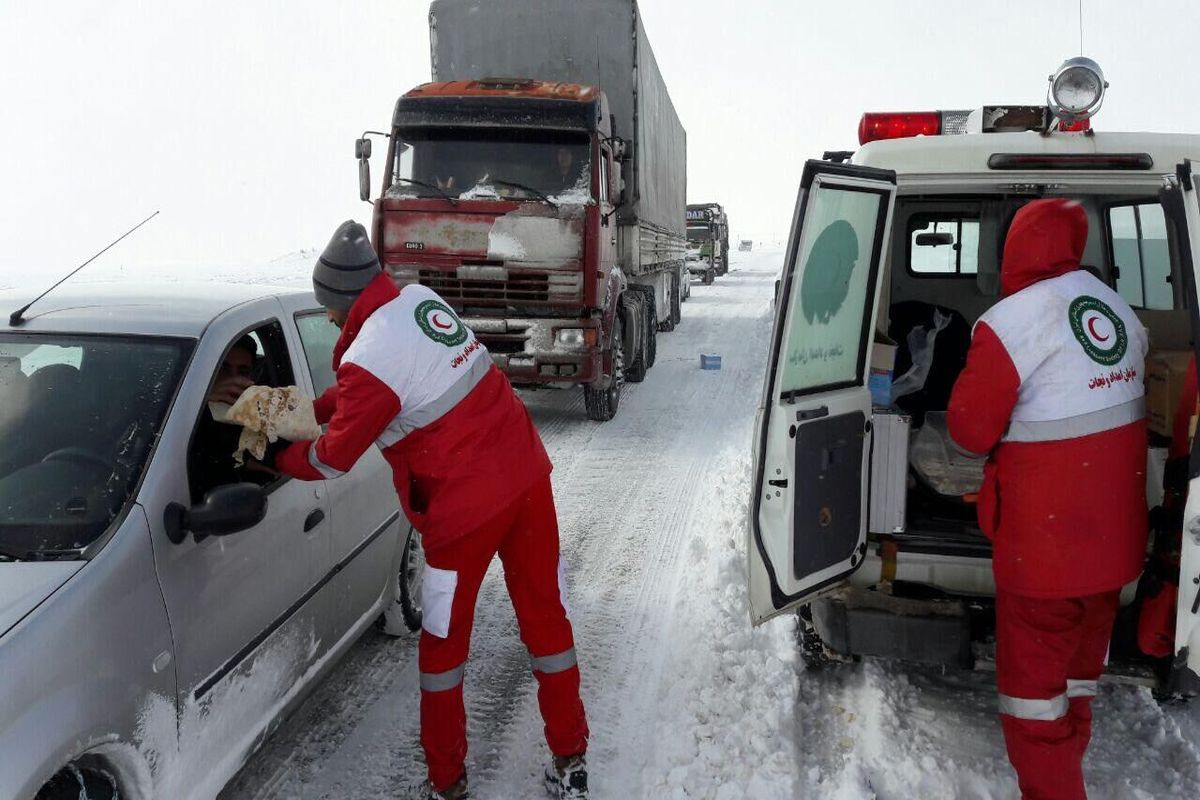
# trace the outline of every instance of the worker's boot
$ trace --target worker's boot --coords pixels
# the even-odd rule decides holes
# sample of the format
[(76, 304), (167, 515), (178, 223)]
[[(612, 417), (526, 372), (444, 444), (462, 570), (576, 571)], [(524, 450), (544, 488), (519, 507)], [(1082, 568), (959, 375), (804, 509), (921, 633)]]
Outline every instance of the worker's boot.
[(551, 764), (547, 766), (545, 774), (545, 785), (551, 797), (560, 800), (585, 800), (589, 797), (586, 764), (584, 754), (567, 757), (554, 757)]
[(448, 788), (440, 792), (435, 790), (431, 784), (428, 784), (428, 791), (427, 800), (468, 800), (469, 796), (470, 798), (466, 773), (462, 777)]

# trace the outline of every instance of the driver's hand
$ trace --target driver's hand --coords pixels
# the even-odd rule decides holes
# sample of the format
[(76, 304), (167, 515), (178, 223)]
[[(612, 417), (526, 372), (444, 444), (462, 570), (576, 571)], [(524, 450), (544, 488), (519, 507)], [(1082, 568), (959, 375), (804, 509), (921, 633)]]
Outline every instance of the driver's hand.
[(214, 386), (208, 397), (208, 402), (224, 403), (232, 405), (238, 400), (244, 391), (253, 385), (253, 381), (244, 377), (230, 377), (218, 381)]

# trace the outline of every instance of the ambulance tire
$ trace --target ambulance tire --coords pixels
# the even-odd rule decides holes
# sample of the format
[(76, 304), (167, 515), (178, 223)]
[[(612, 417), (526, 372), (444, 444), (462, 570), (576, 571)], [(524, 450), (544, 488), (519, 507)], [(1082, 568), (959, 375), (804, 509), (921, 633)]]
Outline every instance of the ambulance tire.
[(393, 592), (393, 601), (384, 611), (376, 622), (377, 627), (386, 635), (397, 637), (421, 630), (423, 619), (421, 600), (421, 588), (423, 581), (425, 566), (425, 557), (420, 534), (416, 529), (410, 526), (404, 545), (401, 560), (401, 567), (396, 576)]
[(613, 370), (609, 386), (605, 388), (588, 385), (583, 386), (586, 412), (589, 420), (601, 422), (608, 421), (615, 417), (619, 406), (622, 386), (625, 380), (624, 337), (624, 324), (619, 312), (615, 321), (613, 336), (612, 357)]

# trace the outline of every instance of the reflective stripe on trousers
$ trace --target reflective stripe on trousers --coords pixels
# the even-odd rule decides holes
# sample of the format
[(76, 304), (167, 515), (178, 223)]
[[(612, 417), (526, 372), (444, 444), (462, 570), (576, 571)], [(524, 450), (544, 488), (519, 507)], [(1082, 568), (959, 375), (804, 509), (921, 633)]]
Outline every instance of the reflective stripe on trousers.
[(1069, 698), (1088, 697), (1096, 697), (1098, 690), (1098, 680), (1090, 680), (1068, 679), (1066, 696)]
[(463, 682), (465, 674), (465, 662), (448, 671), (439, 673), (420, 673), (420, 687), (422, 691), (431, 692), (441, 692), (450, 690), (460, 686)]
[(1068, 697), (1066, 693), (1047, 699), (1036, 699), (1012, 697), (1001, 693), (999, 697), (999, 710), (1001, 714), (1024, 720), (1045, 721), (1052, 721), (1060, 719), (1066, 716), (1069, 708)]
[(1057, 420), (1033, 421), (1013, 420), (1003, 438), (1007, 442), (1033, 442), (1058, 441), (1079, 438), (1122, 427), (1144, 419), (1146, 411), (1144, 396), (1117, 406)]
[(559, 653), (541, 657), (531, 657), (532, 669), (536, 672), (540, 672), (544, 674), (553, 674), (565, 671), (578, 665), (575, 651), (573, 647)]

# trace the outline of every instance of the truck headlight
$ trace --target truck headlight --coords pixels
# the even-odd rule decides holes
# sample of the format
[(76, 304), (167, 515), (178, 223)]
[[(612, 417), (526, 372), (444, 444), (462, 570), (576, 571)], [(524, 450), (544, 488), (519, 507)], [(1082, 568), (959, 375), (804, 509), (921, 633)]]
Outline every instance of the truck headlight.
[(556, 345), (568, 348), (582, 348), (586, 346), (594, 346), (597, 340), (596, 331), (592, 329), (565, 328), (556, 330), (555, 339)]
[(1069, 124), (1088, 119), (1098, 111), (1103, 101), (1104, 92), (1108, 85), (1098, 64), (1091, 59), (1081, 56), (1066, 60), (1054, 74), (1050, 75), (1047, 103), (1055, 116)]

